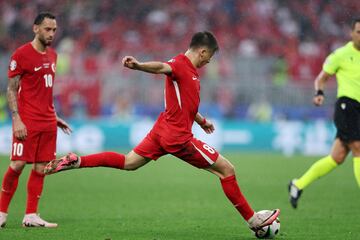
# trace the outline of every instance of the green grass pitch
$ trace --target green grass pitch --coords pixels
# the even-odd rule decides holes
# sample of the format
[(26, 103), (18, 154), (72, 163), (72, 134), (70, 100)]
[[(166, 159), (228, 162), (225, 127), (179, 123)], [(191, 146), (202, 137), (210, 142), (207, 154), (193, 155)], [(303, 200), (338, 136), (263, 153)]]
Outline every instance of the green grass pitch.
[[(18, 189), (11, 204), (6, 228), (0, 231), (0, 240), (47, 239), (83, 239), (112, 240), (116, 239), (151, 240), (224, 240), (255, 239), (243, 220), (223, 194), (219, 181), (216, 177), (205, 171), (199, 170), (173, 157), (163, 157), (156, 162), (152, 162), (135, 172), (129, 172), (103, 168), (75, 170), (61, 173), (47, 177), (39, 211), (44, 219), (60, 223), (57, 229), (22, 228), (21, 223), (25, 207), (26, 183), (30, 166), (26, 168), (20, 180)], [(289, 180), (301, 174), (317, 158), (311, 158), (299, 156), (287, 158), (280, 155), (264, 154), (242, 154), (230, 153), (225, 155), (236, 167), (238, 181), (243, 192), (255, 210), (281, 208), (281, 230), (276, 239), (360, 239), (360, 191), (354, 179), (351, 158), (325, 178), (321, 179), (305, 190), (297, 210), (293, 210), (288, 203), (287, 186)], [(0, 157), (0, 170), (1, 180), (9, 162), (8, 157)]]

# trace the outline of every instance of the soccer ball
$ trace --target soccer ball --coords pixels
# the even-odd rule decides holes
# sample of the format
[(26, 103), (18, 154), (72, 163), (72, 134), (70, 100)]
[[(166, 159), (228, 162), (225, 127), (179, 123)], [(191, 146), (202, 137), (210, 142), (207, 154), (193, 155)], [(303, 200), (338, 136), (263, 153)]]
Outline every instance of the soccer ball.
[(258, 230), (255, 232), (255, 236), (259, 239), (271, 239), (275, 238), (275, 236), (279, 233), (280, 227), (280, 220), (277, 218), (271, 225), (263, 227), (262, 229)]

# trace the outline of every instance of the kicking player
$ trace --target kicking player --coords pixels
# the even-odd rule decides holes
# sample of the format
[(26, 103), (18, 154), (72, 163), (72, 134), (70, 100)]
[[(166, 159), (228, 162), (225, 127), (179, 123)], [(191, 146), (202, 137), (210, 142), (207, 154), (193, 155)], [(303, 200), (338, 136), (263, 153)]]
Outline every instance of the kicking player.
[(193, 35), (189, 48), (185, 54), (180, 54), (167, 62), (140, 62), (131, 56), (124, 57), (122, 62), (125, 67), (150, 73), (166, 75), (165, 88), (165, 111), (161, 113), (152, 129), (139, 145), (126, 155), (110, 152), (106, 152), (80, 157), (71, 153), (60, 159), (52, 161), (46, 166), (45, 173), (50, 174), (69, 169), (104, 166), (128, 170), (134, 170), (145, 165), (151, 160), (155, 160), (164, 155), (171, 154), (188, 163), (198, 168), (207, 170), (219, 177), (225, 194), (248, 224), (251, 229), (255, 230), (272, 223), (278, 216), (280, 212), (278, 209), (261, 213), (255, 213), (241, 192), (236, 179), (234, 166), (211, 146), (194, 137), (191, 130), (194, 121), (201, 126), (206, 133), (211, 134), (215, 129), (213, 123), (201, 115), (198, 111), (200, 100), (200, 78), (196, 69), (207, 64), (218, 49), (218, 45), (214, 36), (209, 32), (199, 32)]
[(53, 40), (57, 27), (55, 17), (52, 13), (41, 13), (35, 18), (33, 29), (35, 36), (32, 42), (27, 43), (16, 50), (11, 58), (8, 74), (9, 80), (7, 92), (7, 97), (12, 115), (13, 129), (13, 134), (11, 158), (10, 165), (4, 176), (0, 196), (0, 228), (4, 227), (6, 223), (9, 204), (17, 188), (19, 176), (27, 163), (33, 165), (27, 185), (27, 196), (26, 213), (22, 222), (24, 227), (57, 227), (57, 223), (50, 223), (42, 219), (37, 213), (38, 203), (43, 189), (44, 177), (43, 171), (46, 164), (50, 161), (56, 158), (56, 148), (57, 126), (61, 128), (64, 132), (69, 134), (71, 131), (67, 123), (56, 115), (53, 103), (53, 87), (55, 74), (57, 55), (55, 51), (49, 47)]
[(315, 80), (315, 88), (316, 94), (313, 99), (315, 106), (321, 106), (324, 101), (324, 88), (327, 81), (332, 75), (336, 75), (338, 85), (337, 100), (335, 107), (334, 121), (337, 131), (336, 137), (330, 154), (314, 163), (299, 179), (293, 179), (290, 183), (288, 188), (291, 206), (297, 208), (298, 202), (303, 190), (310, 184), (319, 178), (329, 173), (339, 165), (344, 162), (350, 150), (353, 156), (353, 165), (355, 177), (360, 188), (360, 63), (360, 18), (353, 19), (351, 35), (352, 40), (342, 47), (338, 49), (328, 56), (323, 66), (323, 69)]

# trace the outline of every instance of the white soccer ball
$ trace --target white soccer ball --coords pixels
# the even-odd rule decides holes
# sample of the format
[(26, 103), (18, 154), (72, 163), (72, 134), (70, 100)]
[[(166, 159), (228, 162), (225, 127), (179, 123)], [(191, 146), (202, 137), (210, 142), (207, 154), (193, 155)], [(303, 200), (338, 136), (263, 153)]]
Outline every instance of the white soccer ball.
[(275, 236), (279, 233), (280, 227), (280, 220), (277, 218), (271, 225), (263, 227), (262, 229), (258, 230), (255, 232), (255, 236), (259, 239), (271, 239), (275, 238)]

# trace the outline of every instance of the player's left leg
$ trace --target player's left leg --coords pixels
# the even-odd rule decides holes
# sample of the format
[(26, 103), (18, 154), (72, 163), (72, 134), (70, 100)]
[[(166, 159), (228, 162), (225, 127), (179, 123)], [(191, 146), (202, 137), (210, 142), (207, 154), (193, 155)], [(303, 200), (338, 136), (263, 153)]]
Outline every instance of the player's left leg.
[(354, 174), (358, 185), (360, 188), (360, 141), (354, 141), (350, 143), (349, 144), (349, 148), (351, 149), (353, 156), (353, 162)]
[(47, 162), (41, 162), (34, 164), (29, 177), (27, 185), (27, 194), (26, 213), (22, 222), (24, 227), (43, 227), (52, 228), (57, 227), (57, 223), (51, 223), (44, 220), (37, 214), (38, 206), (39, 201), (43, 190), (44, 180), (45, 176), (43, 172)]
[(45, 167), (47, 163), (56, 157), (56, 145), (57, 131), (50, 131), (48, 132), (38, 132), (39, 136), (38, 140), (36, 143), (37, 147), (34, 164), (29, 177), (27, 185), (27, 192), (26, 213), (22, 222), (24, 227), (45, 227), (50, 228), (57, 227), (57, 223), (50, 223), (40, 218), (38, 211), (38, 206), (41, 195), (43, 191), (44, 181), (45, 176), (43, 172)]

